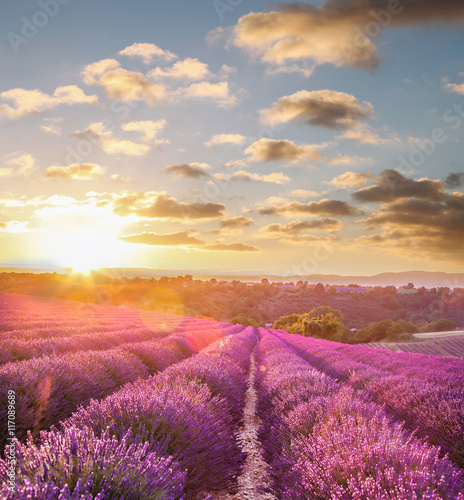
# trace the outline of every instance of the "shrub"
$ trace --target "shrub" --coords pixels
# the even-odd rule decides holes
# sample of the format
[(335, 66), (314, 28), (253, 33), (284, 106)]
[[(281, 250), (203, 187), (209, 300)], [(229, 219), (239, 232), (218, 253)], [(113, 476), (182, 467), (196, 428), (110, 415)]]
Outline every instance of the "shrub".
[[(26, 444), (16, 443), (17, 476), (15, 488), (11, 492), (6, 481), (3, 485), (3, 498), (24, 500), (29, 499), (70, 500), (93, 499), (104, 500), (129, 498), (135, 500), (175, 500), (185, 498), (183, 493), (186, 474), (172, 458), (163, 457), (148, 451), (148, 443), (143, 444), (133, 443), (133, 437), (130, 432), (118, 440), (106, 431), (98, 438), (90, 428), (80, 429), (71, 426), (62, 433), (55, 430), (41, 433), (41, 446), (36, 446), (30, 437)], [(0, 460), (0, 473), (3, 478), (7, 476), (8, 466), (6, 461)]]

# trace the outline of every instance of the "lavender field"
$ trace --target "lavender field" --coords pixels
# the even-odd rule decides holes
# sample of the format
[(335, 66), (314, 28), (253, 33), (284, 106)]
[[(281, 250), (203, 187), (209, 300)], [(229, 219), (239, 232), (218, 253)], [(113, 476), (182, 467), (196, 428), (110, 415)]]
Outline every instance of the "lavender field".
[(241, 499), (414, 500), (464, 499), (464, 361), (456, 357), (392, 351), (343, 344), (289, 334), (281, 330), (265, 329), (113, 306), (104, 306), (0, 293), (0, 442), (5, 452), (0, 464), (2, 499), (93, 499), (222, 500)]

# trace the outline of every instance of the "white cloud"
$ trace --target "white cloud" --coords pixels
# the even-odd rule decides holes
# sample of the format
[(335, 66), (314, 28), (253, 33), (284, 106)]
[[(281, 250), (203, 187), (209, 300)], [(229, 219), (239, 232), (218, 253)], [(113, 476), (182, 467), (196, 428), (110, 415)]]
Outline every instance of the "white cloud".
[(354, 96), (343, 92), (326, 90), (310, 91), (302, 90), (290, 95), (282, 97), (269, 108), (260, 111), (263, 122), (273, 125), (290, 122), (304, 123), (309, 125), (322, 126), (333, 129), (346, 130), (352, 128), (362, 120), (371, 117), (373, 113), (373, 107), (371, 103), (367, 102), (360, 103)]
[(6, 222), (0, 222), (0, 232), (11, 233), (22, 233), (29, 232), (32, 230), (28, 228), (27, 227), (29, 223), (28, 221), (8, 221)]
[(389, 137), (381, 137), (377, 131), (365, 124), (356, 124), (352, 129), (346, 130), (343, 134), (338, 137), (338, 139), (348, 139), (356, 141), (364, 144), (379, 145), (390, 144), (396, 142), (400, 140), (394, 132), (388, 131)]
[(368, 157), (364, 157), (344, 155), (339, 154), (330, 161), (330, 164), (335, 165), (350, 165), (357, 164), (370, 163), (374, 161), (372, 158)]
[(331, 184), (339, 188), (350, 187), (362, 187), (375, 175), (371, 172), (358, 173), (352, 172), (345, 172), (345, 173), (331, 180), (328, 184)]
[(118, 174), (113, 174), (112, 176), (111, 174), (111, 179), (116, 182), (122, 184), (132, 184), (136, 182), (133, 178), (125, 177)]
[(101, 178), (107, 169), (96, 164), (83, 163), (85, 164), (74, 164), (67, 166), (51, 166), (46, 169), (44, 176), (48, 178), (69, 179), (84, 180), (88, 180)]
[(172, 67), (166, 68), (162, 68), (158, 67), (149, 72), (147, 76), (153, 79), (165, 78), (190, 80), (194, 81), (203, 80), (211, 76), (208, 65), (195, 58), (188, 58), (177, 62)]
[(36, 168), (36, 161), (34, 157), (30, 154), (24, 153), (13, 153), (8, 155), (5, 164), (8, 167), (0, 167), (0, 177), (26, 177), (30, 175)]
[(40, 129), (45, 132), (50, 134), (57, 135), (61, 135), (62, 130), (60, 126), (59, 125), (63, 120), (63, 118), (55, 117), (51, 118), (45, 118), (44, 121), (43, 125), (40, 125)]
[(86, 95), (83, 90), (75, 85), (69, 85), (67, 86), (57, 87), (52, 95), (44, 93), (36, 89), (32, 90), (17, 88), (0, 93), (0, 97), (8, 101), (13, 102), (13, 106), (6, 104), (0, 104), (0, 116), (12, 119), (17, 119), (28, 115), (44, 113), (60, 105), (71, 105), (85, 103), (83, 104), (98, 105), (98, 98), (94, 95)]
[(214, 83), (206, 81), (201, 81), (203, 82), (194, 83), (187, 87), (177, 89), (173, 94), (173, 96), (181, 99), (191, 98), (189, 99), (209, 99), (217, 101), (220, 107), (231, 107), (237, 104), (237, 97), (230, 92), (230, 88), (228, 82), (225, 81)]
[(113, 59), (106, 59), (87, 65), (82, 73), (83, 81), (89, 85), (98, 85), (102, 86), (109, 97), (114, 100), (128, 101), (141, 100), (146, 102), (151, 105), (162, 99), (165, 93), (165, 86), (160, 84), (152, 84), (141, 72), (128, 71), (122, 68), (119, 62)]
[(241, 170), (234, 173), (230, 175), (225, 175), (220, 173), (213, 176), (216, 179), (220, 181), (226, 181), (229, 179), (235, 180), (252, 181), (270, 183), (280, 185), (288, 183), (291, 179), (283, 173), (274, 173), (263, 175), (256, 174)]
[(228, 134), (225, 133), (221, 134), (217, 134), (211, 137), (211, 139), (204, 144), (208, 146), (212, 146), (226, 144), (238, 145), (242, 144), (246, 141), (246, 137), (240, 134), (234, 134), (230, 133)]
[(123, 154), (129, 156), (141, 156), (147, 153), (151, 149), (150, 145), (137, 143), (129, 140), (121, 140), (115, 139), (112, 131), (106, 129), (104, 122), (95, 122), (90, 124), (88, 128), (84, 131), (77, 131), (72, 134), (79, 138), (87, 139), (91, 137), (95, 140), (100, 142), (104, 151), (109, 154)]
[(163, 59), (167, 61), (177, 58), (175, 54), (167, 50), (162, 49), (156, 45), (151, 43), (135, 43), (118, 52), (118, 56), (119, 55), (135, 58), (140, 58), (144, 63), (149, 64), (154, 58)]
[(308, 198), (317, 197), (323, 194), (315, 191), (302, 189), (298, 189), (300, 190), (296, 190), (292, 191), (291, 196), (299, 198)]
[(123, 124), (121, 127), (123, 131), (132, 131), (139, 132), (143, 134), (141, 140), (144, 142), (157, 144), (169, 142), (167, 139), (159, 140), (155, 140), (155, 138), (160, 131), (163, 130), (167, 123), (165, 119), (160, 119), (156, 121), (147, 120), (145, 121), (135, 121)]
[[(456, 84), (453, 83), (449, 83), (448, 79), (449, 78), (446, 77), (442, 78), (443, 87), (446, 92), (457, 93), (463, 95), (464, 95), (464, 83)], [(464, 77), (464, 72), (459, 74), (460, 77)]]

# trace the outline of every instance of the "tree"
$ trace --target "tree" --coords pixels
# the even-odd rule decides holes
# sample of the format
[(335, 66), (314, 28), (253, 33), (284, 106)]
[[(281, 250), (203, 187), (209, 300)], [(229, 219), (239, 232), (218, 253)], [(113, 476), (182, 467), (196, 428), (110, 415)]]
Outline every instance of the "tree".
[(285, 316), (281, 317), (273, 323), (272, 328), (275, 329), (279, 329), (286, 330), (287, 332), (296, 324), (300, 321), (300, 316), (302, 315), (296, 314), (292, 314)]
[(330, 306), (323, 305), (312, 308), (309, 312), (307, 316), (314, 318), (320, 318), (325, 315), (329, 314), (333, 314), (335, 317), (341, 321), (343, 318), (343, 313), (338, 309), (336, 309)]
[(306, 318), (303, 322), (303, 335), (339, 342), (343, 341), (344, 333), (344, 324), (332, 313), (328, 313), (318, 317)]
[(445, 318), (441, 318), (431, 322), (426, 325), (422, 330), (424, 332), (436, 332), (453, 331), (456, 327), (456, 323)]
[(317, 283), (314, 288), (314, 292), (319, 295), (322, 295), (325, 291), (324, 285), (321, 283)]
[(260, 325), (261, 326), (258, 321), (252, 318), (248, 317), (245, 314), (241, 313), (236, 316), (230, 319), (229, 322), (233, 324), (240, 324), (244, 326), (245, 327), (251, 326), (257, 329)]
[(411, 283), (409, 283), (403, 288), (410, 290), (414, 289), (415, 288), (413, 283), (409, 282)]

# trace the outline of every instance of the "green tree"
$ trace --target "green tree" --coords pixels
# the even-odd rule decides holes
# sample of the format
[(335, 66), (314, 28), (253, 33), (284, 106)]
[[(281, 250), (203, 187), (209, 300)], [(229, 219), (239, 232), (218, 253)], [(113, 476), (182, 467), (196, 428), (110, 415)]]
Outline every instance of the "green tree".
[(297, 314), (291, 314), (289, 315), (280, 317), (280, 318), (273, 323), (272, 328), (275, 329), (279, 329), (287, 331), (293, 327), (293, 325), (299, 323), (301, 315)]
[(303, 320), (303, 335), (339, 342), (343, 341), (345, 328), (342, 322), (332, 313), (328, 313), (317, 317), (308, 317)]
[(445, 318), (441, 318), (431, 322), (426, 325), (422, 330), (424, 332), (434, 332), (453, 331), (456, 327), (456, 323)]
[(261, 326), (258, 321), (252, 318), (248, 317), (245, 314), (241, 313), (236, 316), (230, 319), (229, 322), (233, 324), (240, 324), (246, 327), (251, 326), (257, 329), (260, 325)]
[(332, 314), (338, 319), (341, 321), (343, 318), (343, 313), (338, 309), (336, 309), (330, 306), (325, 305), (321, 305), (313, 308), (309, 311), (308, 316), (312, 318), (319, 318), (327, 314)]

